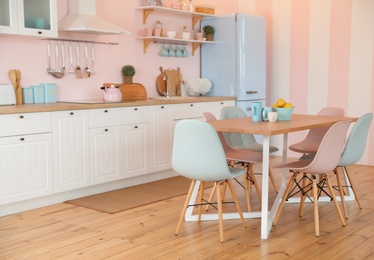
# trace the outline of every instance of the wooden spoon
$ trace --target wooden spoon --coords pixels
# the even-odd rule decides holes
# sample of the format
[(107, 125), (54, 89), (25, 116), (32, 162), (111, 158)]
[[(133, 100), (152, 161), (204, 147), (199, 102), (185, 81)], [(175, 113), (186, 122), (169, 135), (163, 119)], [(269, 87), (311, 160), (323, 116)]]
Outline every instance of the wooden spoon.
[(23, 103), (22, 92), (22, 88), (20, 84), (21, 78), (21, 74), (20, 70), (15, 70), (16, 76), (16, 84), (17, 84), (16, 88), (15, 92), (16, 90), (16, 98), (17, 104), (21, 104)]

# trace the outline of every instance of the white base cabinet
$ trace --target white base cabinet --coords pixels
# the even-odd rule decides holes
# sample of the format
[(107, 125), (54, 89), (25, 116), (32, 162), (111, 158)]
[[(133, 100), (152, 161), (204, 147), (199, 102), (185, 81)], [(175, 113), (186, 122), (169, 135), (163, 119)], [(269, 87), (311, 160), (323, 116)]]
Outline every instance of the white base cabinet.
[(0, 205), (13, 202), (35, 198), (53, 193), (52, 170), (52, 142), (51, 133), (41, 134), (18, 136), (0, 138)]
[(88, 110), (76, 110), (72, 111), (52, 112), (53, 153), (54, 177), (54, 191), (59, 192), (81, 188), (89, 185), (89, 154), (88, 149), (89, 145), (88, 138)]

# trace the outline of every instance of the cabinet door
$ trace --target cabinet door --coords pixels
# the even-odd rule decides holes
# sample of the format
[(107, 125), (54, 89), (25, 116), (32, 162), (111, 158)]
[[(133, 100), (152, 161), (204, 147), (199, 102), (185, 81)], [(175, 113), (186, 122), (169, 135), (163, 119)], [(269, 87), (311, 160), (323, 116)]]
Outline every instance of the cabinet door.
[(105, 128), (95, 128), (89, 130), (90, 154), (90, 184), (97, 184), (117, 180), (121, 178), (120, 171), (120, 132), (119, 127), (107, 127)]
[(46, 134), (40, 134), (20, 136), (6, 137), (0, 138), (0, 205), (47, 195), (53, 193), (52, 164), (52, 138), (50, 133)]
[(87, 186), (89, 185), (89, 179), (88, 172), (89, 166), (88, 162), (89, 158), (88, 149), (88, 110), (76, 110), (72, 111), (52, 112), (53, 153), (54, 171), (54, 182), (55, 192), (65, 191)]
[(123, 155), (123, 158), (121, 158), (122, 165), (122, 169), (125, 178), (137, 176), (148, 173), (148, 152), (149, 142), (148, 123), (138, 123), (140, 124), (126, 125), (121, 126), (121, 144), (122, 150), (121, 155)]
[(32, 36), (51, 37), (58, 38), (57, 17), (57, 7), (56, 0), (17, 0), (18, 30), (19, 34)]
[(161, 105), (159, 106), (152, 106), (149, 108), (150, 114), (149, 118), (150, 122), (150, 132), (149, 136), (150, 148), (150, 172), (154, 172), (159, 171), (170, 169), (172, 168), (171, 160), (172, 150), (173, 132), (172, 111), (173, 105)]
[(16, 4), (17, 0), (1, 0), (0, 3), (0, 33), (13, 34), (18, 34), (17, 19), (17, 6)]

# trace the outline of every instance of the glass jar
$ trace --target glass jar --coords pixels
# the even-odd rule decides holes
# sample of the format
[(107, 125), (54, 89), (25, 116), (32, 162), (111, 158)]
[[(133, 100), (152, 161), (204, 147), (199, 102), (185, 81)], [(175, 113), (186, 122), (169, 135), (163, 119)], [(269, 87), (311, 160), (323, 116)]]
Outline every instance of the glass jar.
[(193, 12), (194, 12), (194, 6), (192, 2), (192, 0), (189, 0), (189, 1), (186, 6), (186, 11)]
[(163, 36), (162, 35), (163, 28), (162, 23), (158, 20), (157, 20), (154, 26), (154, 28), (153, 35), (159, 37)]

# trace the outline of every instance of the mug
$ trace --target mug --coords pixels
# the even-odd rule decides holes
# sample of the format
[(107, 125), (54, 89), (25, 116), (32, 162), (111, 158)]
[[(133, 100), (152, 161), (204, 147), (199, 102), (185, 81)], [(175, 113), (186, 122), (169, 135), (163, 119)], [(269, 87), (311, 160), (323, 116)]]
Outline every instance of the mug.
[(168, 56), (171, 57), (175, 57), (175, 52), (172, 46), (169, 46), (168, 48), (167, 46), (168, 54), (169, 52)]
[(261, 121), (262, 113), (262, 102), (252, 102), (252, 120), (253, 122), (257, 122)]
[(163, 57), (168, 57), (169, 53), (168, 54), (168, 49), (164, 46), (162, 46), (158, 54)]
[(176, 47), (175, 50), (175, 57), (182, 57), (182, 50), (178, 47)]
[(186, 47), (183, 47), (182, 52), (182, 57), (188, 57), (189, 56), (189, 52), (187, 51)]
[(201, 41), (203, 36), (203, 33), (201, 32), (196, 32), (195, 35), (195, 40), (197, 40)]
[(262, 110), (262, 120), (264, 121), (268, 121), (268, 113), (271, 112), (272, 112), (272, 107), (264, 107)]
[(276, 122), (278, 118), (278, 112), (268, 112), (268, 118), (269, 122)]

